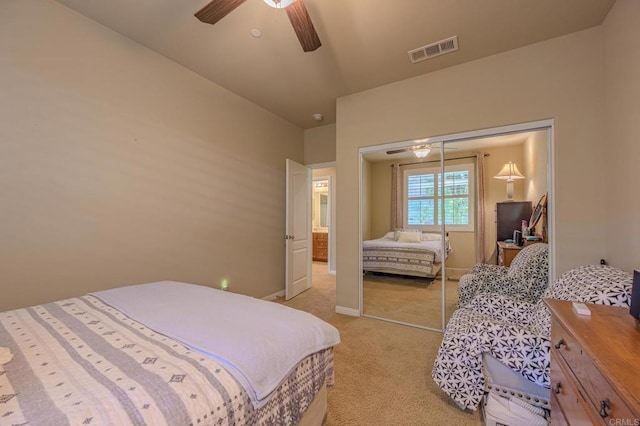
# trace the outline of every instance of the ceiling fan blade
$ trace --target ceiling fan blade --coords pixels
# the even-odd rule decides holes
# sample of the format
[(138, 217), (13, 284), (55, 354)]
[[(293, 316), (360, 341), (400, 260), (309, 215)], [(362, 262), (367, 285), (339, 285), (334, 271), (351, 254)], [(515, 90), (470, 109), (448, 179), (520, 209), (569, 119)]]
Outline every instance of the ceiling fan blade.
[(213, 0), (194, 14), (201, 21), (210, 24), (214, 24), (223, 18), (240, 5), (247, 0)]
[(320, 47), (321, 43), (305, 6), (304, 5), (303, 0), (298, 0), (286, 8), (287, 14), (302, 47), (305, 52), (313, 51)]
[(402, 149), (389, 150), (385, 152), (390, 155), (409, 151), (413, 151), (413, 149), (411, 148), (400, 148)]

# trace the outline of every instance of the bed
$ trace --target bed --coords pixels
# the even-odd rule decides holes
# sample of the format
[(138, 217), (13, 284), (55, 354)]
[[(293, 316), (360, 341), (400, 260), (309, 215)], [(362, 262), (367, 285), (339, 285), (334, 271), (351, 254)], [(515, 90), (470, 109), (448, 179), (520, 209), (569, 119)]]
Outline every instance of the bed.
[(435, 278), (440, 269), (443, 256), (447, 256), (451, 249), (447, 238), (445, 239), (446, 251), (443, 249), (442, 238), (441, 234), (410, 231), (392, 231), (377, 239), (363, 241), (363, 271), (431, 278)]
[(278, 304), (192, 284), (164, 281), (108, 290), (46, 304), (0, 313), (0, 348), (4, 348), (0, 362), (0, 424), (8, 424), (193, 425), (320, 425), (326, 415), (326, 386), (333, 385), (333, 346), (340, 341), (336, 328), (310, 314)]

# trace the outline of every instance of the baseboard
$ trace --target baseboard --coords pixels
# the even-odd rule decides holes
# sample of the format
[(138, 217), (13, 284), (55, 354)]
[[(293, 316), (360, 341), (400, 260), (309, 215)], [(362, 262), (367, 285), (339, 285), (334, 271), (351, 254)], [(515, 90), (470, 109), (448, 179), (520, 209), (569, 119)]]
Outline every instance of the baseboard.
[(283, 297), (285, 296), (285, 292), (286, 291), (283, 290), (279, 291), (270, 295), (266, 296), (261, 299), (265, 300), (272, 301), (278, 298)]
[(336, 313), (352, 316), (357, 317), (361, 316), (360, 315), (360, 311), (357, 309), (349, 308), (340, 306), (336, 306), (336, 310), (335, 308)]
[(464, 275), (468, 273), (470, 269), (468, 268), (446, 268), (446, 273), (447, 279), (457, 281)]

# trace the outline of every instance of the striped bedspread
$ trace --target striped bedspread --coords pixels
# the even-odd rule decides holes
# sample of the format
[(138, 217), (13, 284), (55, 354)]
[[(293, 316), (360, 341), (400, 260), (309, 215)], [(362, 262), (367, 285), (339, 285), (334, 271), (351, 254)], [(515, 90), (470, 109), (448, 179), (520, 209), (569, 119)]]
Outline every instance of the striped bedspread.
[(8, 347), (14, 355), (12, 362), (0, 366), (0, 425), (82, 425), (217, 425), (296, 424), (324, 383), (333, 384), (333, 353), (331, 348), (316, 353), (304, 359), (272, 395), (268, 403), (259, 409), (254, 408), (248, 395), (230, 373), (215, 360), (192, 350), (164, 335), (157, 333), (92, 296), (85, 296), (42, 305), (0, 313), (0, 346)]
[(412, 248), (398, 247), (394, 248), (386, 247), (369, 247), (363, 246), (363, 271), (381, 272), (405, 275), (418, 276), (432, 278), (436, 275), (439, 269), (435, 267), (435, 254), (431, 251), (420, 248)]
[(448, 238), (445, 241), (447, 251), (443, 250), (440, 234), (434, 237), (433, 234), (422, 234), (423, 239), (419, 243), (401, 242), (394, 240), (392, 231), (381, 238), (363, 241), (363, 271), (378, 272), (432, 278), (436, 276), (440, 269), (442, 260), (447, 257), (451, 249)]

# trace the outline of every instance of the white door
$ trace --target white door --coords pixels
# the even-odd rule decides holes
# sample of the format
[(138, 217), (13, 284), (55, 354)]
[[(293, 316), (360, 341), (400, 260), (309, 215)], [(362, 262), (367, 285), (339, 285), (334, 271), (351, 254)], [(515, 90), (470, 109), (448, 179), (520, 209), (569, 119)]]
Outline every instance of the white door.
[(311, 227), (311, 169), (287, 159), (286, 164), (286, 233), (285, 237), (286, 245), (286, 264), (285, 299), (288, 300), (311, 287), (311, 256), (312, 252)]

